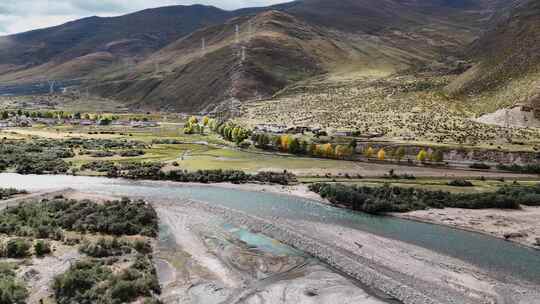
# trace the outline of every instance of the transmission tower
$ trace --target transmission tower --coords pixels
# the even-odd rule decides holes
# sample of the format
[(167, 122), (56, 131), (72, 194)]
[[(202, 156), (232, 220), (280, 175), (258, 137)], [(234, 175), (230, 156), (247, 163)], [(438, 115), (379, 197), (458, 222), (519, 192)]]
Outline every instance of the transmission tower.
[(246, 59), (246, 47), (244, 46), (242, 46), (241, 51), (241, 62), (244, 62)]
[(253, 28), (253, 21), (250, 19), (248, 22), (248, 40), (252, 40), (251, 39), (254, 33)]
[(56, 82), (55, 80), (49, 80), (48, 82), (50, 90), (50, 91), (51, 96), (54, 92), (54, 90)]

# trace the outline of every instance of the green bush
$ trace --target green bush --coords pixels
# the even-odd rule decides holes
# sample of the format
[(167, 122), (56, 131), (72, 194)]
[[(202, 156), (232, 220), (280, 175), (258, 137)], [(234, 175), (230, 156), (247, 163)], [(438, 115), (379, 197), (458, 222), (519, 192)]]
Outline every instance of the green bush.
[(124, 241), (119, 240), (118, 238), (109, 239), (101, 238), (94, 242), (86, 240), (80, 247), (80, 252), (89, 255), (89, 256), (98, 258), (123, 255), (131, 252), (131, 243)]
[(0, 304), (22, 304), (26, 303), (26, 299), (28, 295), (26, 287), (17, 281), (11, 265), (6, 263), (0, 263)]
[(12, 239), (8, 240), (5, 247), (6, 255), (9, 258), (24, 258), (28, 256), (29, 255), (29, 251), (31, 247), (31, 243), (24, 239)]
[(46, 242), (42, 240), (38, 240), (34, 245), (34, 250), (36, 255), (40, 257), (51, 253), (51, 247), (49, 242)]
[(131, 201), (127, 199), (100, 204), (87, 200), (78, 201), (61, 198), (57, 198), (50, 200), (44, 200), (40, 202), (32, 201), (23, 202), (17, 206), (0, 211), (0, 233), (22, 236), (32, 236), (40, 238), (49, 238), (57, 240), (62, 239), (62, 229), (70, 231), (98, 233), (117, 235), (135, 235), (140, 234), (153, 237), (157, 235), (158, 227), (157, 214), (150, 204), (140, 201)]
[(516, 164), (510, 165), (505, 165), (501, 164), (497, 166), (497, 169), (504, 171), (514, 172), (518, 173), (529, 174), (540, 174), (540, 164), (534, 164), (520, 165)]
[[(19, 190), (11, 188), (8, 189), (0, 188), (0, 200), (4, 200), (16, 195), (21, 194), (26, 194), (27, 192), (23, 190)], [(2, 171), (1, 169), (0, 171)]]
[(113, 273), (107, 264), (99, 260), (92, 260), (77, 262), (65, 273), (55, 278), (53, 285), (53, 289), (55, 293), (56, 299), (59, 304), (85, 303), (130, 303), (137, 299), (145, 297), (149, 303), (160, 303), (153, 296), (161, 292), (155, 269), (149, 256), (140, 255), (136, 257), (135, 261), (131, 267), (117, 274)]
[(490, 170), (491, 168), (492, 167), (488, 165), (483, 163), (475, 163), (469, 166), (471, 169), (486, 170)]
[(486, 209), (490, 208), (511, 209), (519, 209), (521, 204), (526, 205), (540, 205), (540, 186), (532, 187), (513, 187), (503, 188), (494, 193), (457, 194), (440, 191), (429, 191), (421, 189), (394, 187), (387, 186), (381, 187), (364, 187), (340, 184), (323, 184), (310, 184), (310, 190), (320, 194), (323, 198), (327, 198), (331, 203), (358, 211), (370, 213), (405, 212), (430, 208), (439, 208), (450, 207), (472, 209)]
[(448, 183), (449, 186), (458, 187), (473, 187), (474, 185), (469, 181), (462, 179), (455, 179), (457, 180), (453, 180)]

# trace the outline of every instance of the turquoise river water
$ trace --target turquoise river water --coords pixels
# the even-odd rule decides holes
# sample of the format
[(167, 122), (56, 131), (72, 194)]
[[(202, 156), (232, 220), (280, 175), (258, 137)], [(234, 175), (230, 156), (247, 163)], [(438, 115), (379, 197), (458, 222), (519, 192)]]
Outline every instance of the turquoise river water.
[(540, 283), (540, 252), (513, 244), (499, 239), (480, 234), (463, 231), (441, 226), (428, 224), (388, 217), (373, 216), (332, 207), (310, 200), (282, 195), (260, 192), (251, 192), (200, 185), (188, 185), (163, 182), (135, 181), (95, 177), (51, 176), (22, 175), (5, 173), (0, 175), (0, 187), (12, 187), (34, 191), (52, 190), (68, 188), (100, 194), (137, 197), (152, 199), (182, 200), (189, 199), (207, 202), (259, 216), (276, 216), (284, 218), (324, 222), (344, 226), (412, 244), (463, 260), (493, 273), (501, 280), (509, 279), (515, 277), (535, 283)]

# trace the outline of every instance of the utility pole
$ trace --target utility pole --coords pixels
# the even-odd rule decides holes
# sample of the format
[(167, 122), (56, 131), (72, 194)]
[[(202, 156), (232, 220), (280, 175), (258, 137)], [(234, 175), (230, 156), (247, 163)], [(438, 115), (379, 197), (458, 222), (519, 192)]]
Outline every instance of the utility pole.
[(507, 108), (505, 111), (505, 119), (504, 123), (506, 135), (506, 138), (508, 142), (511, 142), (511, 138), (510, 123), (510, 115), (509, 111), (511, 111)]
[(202, 54), (204, 55), (206, 51), (206, 42), (205, 38), (202, 38), (201, 42), (201, 46)]
[(239, 25), (235, 25), (235, 43), (238, 44), (240, 43), (240, 32)]

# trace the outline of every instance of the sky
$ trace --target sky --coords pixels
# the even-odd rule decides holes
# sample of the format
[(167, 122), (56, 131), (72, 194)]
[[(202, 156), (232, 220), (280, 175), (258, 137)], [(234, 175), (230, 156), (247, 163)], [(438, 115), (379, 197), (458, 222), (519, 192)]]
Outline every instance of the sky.
[(5, 35), (62, 24), (69, 21), (95, 15), (104, 17), (120, 15), (144, 9), (149, 8), (171, 5), (184, 5), (199, 4), (212, 5), (229, 10), (246, 7), (263, 6), (286, 2), (285, 0), (190, 0), (76, 0), (0, 0), (0, 35)]

